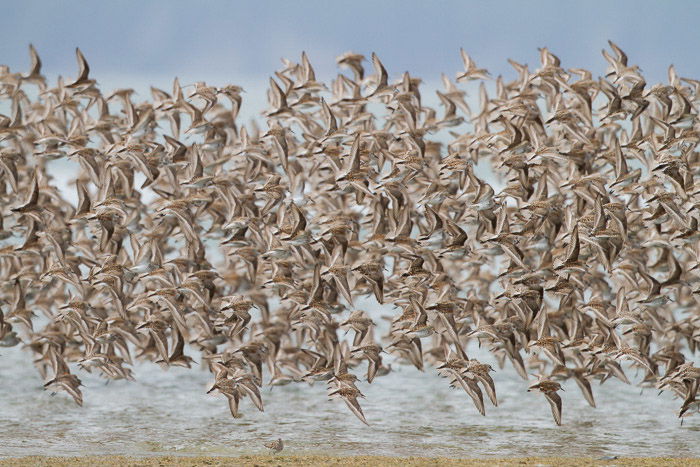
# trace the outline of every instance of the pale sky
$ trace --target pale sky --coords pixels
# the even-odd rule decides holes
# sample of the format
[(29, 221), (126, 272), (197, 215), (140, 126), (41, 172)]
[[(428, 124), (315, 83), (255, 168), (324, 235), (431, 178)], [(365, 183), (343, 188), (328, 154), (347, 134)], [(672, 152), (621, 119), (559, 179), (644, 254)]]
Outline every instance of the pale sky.
[(434, 83), (443, 71), (452, 77), (462, 67), (458, 49), (463, 46), (479, 66), (488, 68), (493, 74), (514, 74), (506, 58), (528, 63), (532, 69), (538, 68), (538, 47), (547, 46), (562, 59), (563, 67), (585, 67), (601, 75), (607, 66), (600, 52), (610, 37), (628, 53), (631, 62), (640, 65), (649, 83), (666, 79), (666, 67), (673, 62), (681, 76), (700, 78), (700, 30), (697, 24), (700, 13), (700, 1), (518, 1), (363, 1), (206, 1), (198, 2), (174, 0), (133, 2), (121, 1), (19, 1), (4, 7), (0, 19), (0, 61), (18, 72), (28, 67), (27, 44), (33, 42), (42, 58), (46, 75), (75, 75), (74, 47), (80, 46), (90, 63), (92, 74), (100, 83), (123, 87), (138, 87), (145, 82), (167, 87), (175, 75), (186, 81), (202, 80), (214, 85), (263, 83), (279, 65), (282, 55), (297, 60), (302, 50), (306, 50), (320, 78), (327, 79), (336, 71), (334, 58), (348, 49), (368, 55), (377, 51), (393, 79), (408, 71)]

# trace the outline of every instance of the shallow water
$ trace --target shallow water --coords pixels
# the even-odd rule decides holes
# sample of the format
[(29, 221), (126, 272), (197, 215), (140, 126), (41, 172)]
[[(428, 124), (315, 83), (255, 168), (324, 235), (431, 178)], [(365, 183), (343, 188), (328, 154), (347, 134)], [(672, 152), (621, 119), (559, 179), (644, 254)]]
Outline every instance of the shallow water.
[[(495, 373), (499, 407), (487, 406), (487, 417), (481, 417), (463, 391), (452, 390), (429, 366), (423, 374), (411, 367), (394, 365), (395, 371), (368, 384), (358, 385), (367, 398), (360, 402), (371, 426), (363, 426), (340, 401), (328, 401), (324, 384), (297, 384), (264, 391), (265, 413), (258, 412), (246, 398), (240, 405), (245, 417), (237, 420), (231, 418), (225, 398), (204, 393), (213, 378), (206, 371), (172, 368), (166, 372), (153, 364), (138, 364), (134, 369), (136, 382), (114, 381), (107, 384), (100, 377), (77, 371), (83, 382), (84, 407), (79, 407), (63, 392), (52, 397), (44, 388), (27, 352), (17, 347), (0, 351), (0, 457), (32, 455), (75, 455), (126, 454), (144, 456), (164, 454), (197, 455), (233, 455), (263, 452), (262, 441), (282, 437), (289, 453), (305, 453), (467, 457), (500, 456), (700, 456), (700, 416), (687, 418), (682, 427), (675, 414), (681, 402), (667, 393), (657, 396), (654, 390), (644, 390), (613, 381), (594, 388), (598, 409), (587, 406), (574, 382), (563, 385), (563, 427), (554, 425), (548, 404), (541, 395), (526, 392), (527, 384), (508, 368)], [(488, 362), (488, 356), (471, 347), (468, 352)]]

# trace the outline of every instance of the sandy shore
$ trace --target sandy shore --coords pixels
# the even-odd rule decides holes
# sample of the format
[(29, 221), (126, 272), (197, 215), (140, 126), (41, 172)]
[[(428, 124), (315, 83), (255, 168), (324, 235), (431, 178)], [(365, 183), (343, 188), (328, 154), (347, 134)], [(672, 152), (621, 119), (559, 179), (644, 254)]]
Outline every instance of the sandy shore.
[(343, 457), (308, 455), (276, 455), (249, 455), (237, 457), (183, 457), (165, 456), (142, 458), (121, 456), (51, 457), (38, 456), (4, 459), (0, 459), (0, 466), (8, 465), (45, 466), (92, 466), (96, 465), (107, 466), (166, 466), (170, 465), (181, 466), (267, 466), (288, 465), (301, 466), (332, 465), (374, 466), (485, 466), (489, 465), (516, 466), (526, 465), (577, 466), (602, 465), (633, 466), (689, 466), (693, 465), (700, 466), (700, 459), (676, 458), (624, 458), (605, 460), (589, 458), (539, 457), (469, 459), (430, 458), (414, 457), (352, 456)]

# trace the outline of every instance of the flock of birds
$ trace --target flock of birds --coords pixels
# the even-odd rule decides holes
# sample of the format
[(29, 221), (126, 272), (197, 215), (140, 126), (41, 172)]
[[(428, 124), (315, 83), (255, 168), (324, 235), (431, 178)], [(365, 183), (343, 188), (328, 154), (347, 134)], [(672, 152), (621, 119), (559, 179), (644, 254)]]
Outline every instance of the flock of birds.
[[(668, 71), (668, 83), (649, 86), (621, 49), (613, 43), (602, 52), (610, 67), (597, 79), (587, 69), (565, 69), (547, 48), (540, 49), (541, 64), (535, 71), (510, 59), (517, 76), (512, 82), (478, 67), (463, 50), (464, 70), (453, 79), (442, 75), (443, 90), (435, 91), (443, 110), (423, 104), (421, 81), (407, 72), (394, 82), (378, 57), (347, 53), (336, 60), (345, 70), (327, 85), (319, 81), (305, 53), (299, 63), (287, 60), (269, 81), (266, 128), (237, 122), (244, 92), (239, 86), (180, 85), (176, 78), (171, 92), (151, 87), (151, 100), (138, 100), (132, 88), (102, 94), (82, 53), (77, 49), (78, 77), (48, 85), (35, 49), (30, 45), (31, 69), (24, 74), (0, 66), (0, 71), (0, 142), (0, 346), (25, 345), (50, 391), (65, 391), (82, 405), (81, 383), (76, 368), (112, 379), (131, 379), (135, 360), (190, 367), (196, 350), (214, 378), (210, 389), (226, 396), (232, 416), (240, 417), (239, 405), (244, 398), (263, 411), (262, 387), (324, 380), (331, 398), (339, 398), (365, 424), (358, 381), (370, 383), (392, 370), (388, 360), (425, 370), (428, 364), (453, 387), (465, 392), (482, 415), (487, 402), (499, 404), (491, 366), (467, 355), (470, 341), (488, 349), (501, 367), (508, 364), (550, 403), (555, 423), (562, 423), (561, 382), (573, 378), (589, 405), (596, 407), (592, 383), (615, 379), (630, 385), (629, 373), (636, 372), (641, 386), (674, 393), (681, 401), (679, 417), (699, 412), (700, 369), (692, 363), (700, 342), (699, 279), (700, 158), (698, 154), (700, 82)], [(56, 186), (58, 165), (67, 165), (77, 198)], [(470, 105), (463, 84), (479, 93)]]

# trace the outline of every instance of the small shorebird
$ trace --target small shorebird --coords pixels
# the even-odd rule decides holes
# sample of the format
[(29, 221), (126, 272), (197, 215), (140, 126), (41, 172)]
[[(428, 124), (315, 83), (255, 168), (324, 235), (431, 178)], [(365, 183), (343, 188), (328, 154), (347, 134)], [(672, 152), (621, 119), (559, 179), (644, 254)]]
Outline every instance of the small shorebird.
[(562, 419), (562, 401), (560, 397), (557, 393), (557, 391), (562, 390), (561, 385), (557, 382), (546, 379), (541, 379), (537, 384), (531, 385), (528, 389), (528, 391), (539, 390), (545, 397), (550, 404), (553, 417), (557, 425), (561, 425)]
[(271, 450), (271, 452), (276, 454), (277, 453), (281, 452), (284, 448), (284, 444), (282, 439), (278, 438), (277, 440), (266, 442), (264, 444), (265, 447)]

